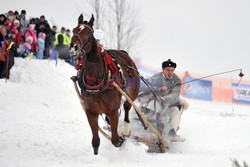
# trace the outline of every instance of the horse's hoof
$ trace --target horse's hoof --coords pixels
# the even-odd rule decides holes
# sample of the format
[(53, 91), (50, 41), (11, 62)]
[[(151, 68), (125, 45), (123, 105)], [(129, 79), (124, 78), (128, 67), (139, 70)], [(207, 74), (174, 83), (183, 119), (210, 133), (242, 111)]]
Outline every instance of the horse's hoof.
[(94, 155), (97, 155), (98, 153), (98, 149), (94, 149)]
[(120, 147), (123, 143), (125, 140), (124, 138), (120, 137), (119, 138), (119, 142), (116, 144), (113, 145), (116, 147)]

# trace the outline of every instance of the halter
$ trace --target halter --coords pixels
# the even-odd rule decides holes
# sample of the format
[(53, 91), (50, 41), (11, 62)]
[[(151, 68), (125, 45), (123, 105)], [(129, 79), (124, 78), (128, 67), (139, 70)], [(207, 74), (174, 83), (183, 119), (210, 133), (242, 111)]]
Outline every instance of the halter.
[[(73, 38), (75, 35), (80, 41), (82, 47), (81, 47), (79, 51), (79, 48), (76, 52), (77, 55), (86, 55), (87, 51), (86, 53), (86, 50), (83, 49), (88, 45), (91, 40), (92, 42), (93, 36), (93, 29), (89, 26), (85, 24), (80, 24), (80, 30), (77, 34), (73, 34)], [(88, 39), (84, 42), (81, 38), (79, 34), (81, 33), (81, 32), (86, 26), (91, 32), (88, 37)]]

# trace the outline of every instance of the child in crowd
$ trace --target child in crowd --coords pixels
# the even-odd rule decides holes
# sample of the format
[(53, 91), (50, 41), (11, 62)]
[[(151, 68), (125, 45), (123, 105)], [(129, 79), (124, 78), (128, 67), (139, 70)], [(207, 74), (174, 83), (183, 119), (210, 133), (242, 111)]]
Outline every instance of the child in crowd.
[(38, 34), (38, 49), (37, 58), (39, 59), (43, 59), (43, 56), (45, 48), (45, 35), (46, 37), (45, 33), (41, 32)]
[(25, 36), (26, 42), (28, 37), (32, 37), (32, 43), (29, 45), (31, 45), (31, 49), (30, 49), (31, 51), (36, 53), (37, 49), (36, 51), (37, 45), (37, 37), (35, 29), (35, 24), (31, 23), (33, 24), (30, 24), (28, 29), (27, 30), (25, 34)]
[(19, 45), (19, 48), (17, 50), (18, 55), (24, 58), (25, 56), (26, 58), (29, 54), (31, 49), (31, 44), (33, 43), (33, 39), (30, 35), (23, 44)]

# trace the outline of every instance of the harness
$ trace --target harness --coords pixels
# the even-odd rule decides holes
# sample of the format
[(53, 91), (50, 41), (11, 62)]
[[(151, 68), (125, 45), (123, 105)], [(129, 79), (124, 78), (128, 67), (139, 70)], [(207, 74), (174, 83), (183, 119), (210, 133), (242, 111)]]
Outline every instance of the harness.
[[(91, 27), (85, 24), (83, 24), (79, 26), (80, 30), (77, 34), (72, 35), (79, 39), (81, 46), (81, 48), (76, 51), (75, 64), (75, 68), (78, 72), (77, 75), (78, 76), (74, 79), (78, 81), (78, 84), (82, 91), (90, 94), (94, 94), (102, 92), (109, 89), (113, 89), (115, 87), (112, 85), (113, 81), (114, 81), (123, 88), (125, 88), (125, 80), (122, 73), (120, 66), (114, 57), (110, 54), (100, 45), (97, 46), (98, 51), (101, 55), (104, 66), (103, 72), (104, 70), (103, 78), (101, 79), (97, 79), (94, 77), (88, 77), (86, 78), (84, 74), (84, 66), (86, 59), (87, 61), (86, 55), (89, 51), (86, 50), (89, 43), (90, 45), (93, 40), (94, 40), (93, 33), (93, 31)], [(82, 40), (79, 34), (85, 27), (89, 29), (91, 32), (89, 35), (87, 40), (85, 41)]]
[[(112, 83), (114, 81), (120, 86), (124, 89), (125, 87), (125, 80), (120, 66), (114, 57), (113, 57), (105, 50), (100, 46), (98, 46), (98, 50), (101, 51), (102, 59), (104, 66), (104, 74), (102, 79), (96, 79), (95, 77), (91, 77), (85, 78), (84, 72), (85, 57), (81, 56), (79, 56), (76, 62), (75, 68), (78, 70), (77, 77), (78, 84), (82, 91), (93, 94), (102, 92), (109, 89), (113, 89), (114, 88)], [(85, 79), (87, 80), (87, 84), (85, 80)]]

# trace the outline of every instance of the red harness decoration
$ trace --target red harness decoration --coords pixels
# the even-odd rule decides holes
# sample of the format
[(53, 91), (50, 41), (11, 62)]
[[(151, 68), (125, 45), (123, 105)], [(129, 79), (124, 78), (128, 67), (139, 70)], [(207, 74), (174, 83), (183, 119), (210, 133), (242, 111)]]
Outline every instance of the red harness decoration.
[(112, 59), (112, 58), (108, 53), (104, 51), (103, 53), (102, 51), (102, 53), (104, 60), (106, 68), (107, 69), (111, 70), (111, 72), (113, 75), (117, 74), (118, 70), (117, 66), (116, 65)]
[[(109, 54), (104, 50), (102, 46), (98, 45), (98, 49), (101, 53), (101, 54), (103, 57), (105, 64), (106, 73), (109, 69), (113, 75), (117, 74), (118, 70), (118, 69), (110, 54)], [(81, 56), (80, 55), (77, 59), (75, 66), (75, 69), (78, 70), (82, 69), (82, 67), (84, 63), (84, 58)]]

